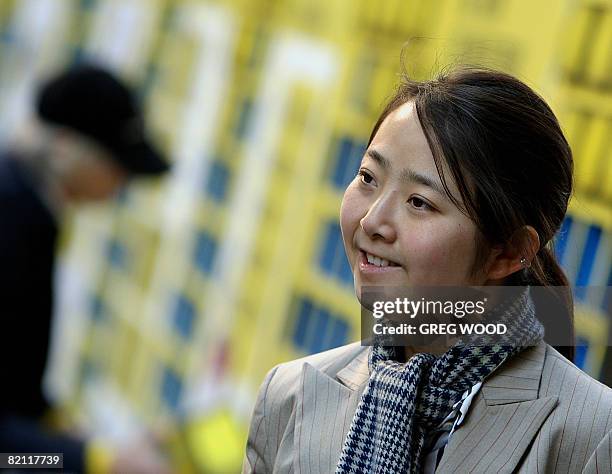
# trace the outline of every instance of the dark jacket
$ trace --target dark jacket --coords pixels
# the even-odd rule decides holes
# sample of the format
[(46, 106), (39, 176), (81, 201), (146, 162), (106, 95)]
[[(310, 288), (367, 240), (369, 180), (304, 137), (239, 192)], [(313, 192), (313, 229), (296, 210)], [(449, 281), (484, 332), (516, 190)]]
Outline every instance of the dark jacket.
[(0, 392), (0, 452), (64, 452), (64, 467), (70, 470), (83, 471), (83, 442), (45, 431), (37, 421), (48, 407), (42, 392), (42, 379), (48, 354), (53, 302), (53, 276), (58, 228), (54, 218), (36, 190), (36, 181), (25, 165), (11, 154), (0, 156), (0, 305), (3, 325), (0, 329), (0, 371), (2, 375), (2, 388)]

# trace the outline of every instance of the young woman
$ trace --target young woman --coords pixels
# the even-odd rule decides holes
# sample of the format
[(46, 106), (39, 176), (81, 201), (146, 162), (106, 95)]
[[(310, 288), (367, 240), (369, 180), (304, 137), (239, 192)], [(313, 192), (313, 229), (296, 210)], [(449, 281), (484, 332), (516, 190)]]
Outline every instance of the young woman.
[[(551, 250), (551, 242), (565, 215), (572, 188), (572, 152), (552, 111), (534, 91), (511, 75), (482, 68), (460, 68), (426, 82), (404, 81), (376, 123), (358, 173), (344, 194), (340, 219), (345, 248), (353, 272), (357, 296), (361, 299), (362, 286), (524, 286), (515, 299), (497, 308), (509, 327), (504, 343), (488, 347), (464, 344), (433, 351), (355, 343), (277, 366), (269, 372), (261, 388), (252, 418), (243, 471), (260, 473), (335, 472), (386, 473), (449, 472), (612, 472), (612, 390), (589, 377), (570, 362), (573, 348), (562, 347), (565, 356), (543, 341), (544, 330), (537, 318), (544, 303), (533, 299), (531, 287), (569, 285)], [(558, 301), (558, 322), (572, 330), (572, 301)]]

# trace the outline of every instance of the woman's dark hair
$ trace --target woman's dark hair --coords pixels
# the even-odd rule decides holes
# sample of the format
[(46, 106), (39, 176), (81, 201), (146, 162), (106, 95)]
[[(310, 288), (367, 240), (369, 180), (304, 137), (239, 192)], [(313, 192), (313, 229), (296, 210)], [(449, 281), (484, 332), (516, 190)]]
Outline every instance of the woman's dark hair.
[[(573, 160), (570, 147), (553, 112), (543, 99), (528, 86), (511, 75), (487, 68), (462, 66), (440, 74), (433, 80), (417, 81), (404, 77), (376, 123), (370, 137), (370, 143), (387, 115), (408, 101), (413, 101), (423, 130), (433, 154), (436, 167), (449, 198), (474, 221), (480, 232), (476, 268), (482, 265), (492, 245), (509, 243), (525, 225), (530, 225), (538, 232), (540, 247), (530, 267), (509, 276), (505, 284), (556, 287), (569, 287), (568, 280), (553, 254), (552, 239), (561, 226), (572, 190)], [(564, 321), (572, 341), (571, 345), (557, 347), (568, 359), (573, 360), (573, 302), (569, 290), (562, 302), (557, 298), (535, 304), (556, 304), (558, 308), (556, 325)], [(444, 174), (444, 162), (458, 186), (462, 203), (450, 193)]]

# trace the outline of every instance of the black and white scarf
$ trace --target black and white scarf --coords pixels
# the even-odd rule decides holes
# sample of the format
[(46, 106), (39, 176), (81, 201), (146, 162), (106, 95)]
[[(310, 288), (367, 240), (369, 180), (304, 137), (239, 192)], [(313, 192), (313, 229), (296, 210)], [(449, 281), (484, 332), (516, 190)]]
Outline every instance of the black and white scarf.
[(497, 336), (497, 343), (485, 344), (464, 343), (455, 345), (439, 357), (426, 353), (414, 354), (407, 363), (397, 362), (395, 348), (378, 345), (373, 345), (369, 358), (370, 377), (354, 416), (343, 446), (336, 473), (421, 473), (424, 456), (424, 446), (427, 435), (441, 423), (464, 392), (485, 378), (507, 359), (529, 346), (535, 345), (543, 338), (544, 329), (535, 316), (534, 304), (527, 287), (517, 298), (496, 309), (502, 314), (498, 321), (506, 324), (508, 330), (504, 336)]

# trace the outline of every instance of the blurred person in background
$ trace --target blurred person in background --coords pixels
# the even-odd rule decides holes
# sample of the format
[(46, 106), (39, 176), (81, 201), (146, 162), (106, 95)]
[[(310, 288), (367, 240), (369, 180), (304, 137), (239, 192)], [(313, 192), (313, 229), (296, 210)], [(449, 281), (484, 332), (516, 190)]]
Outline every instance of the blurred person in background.
[(79, 472), (168, 472), (166, 461), (148, 438), (135, 440), (123, 448), (114, 450), (97, 442), (84, 440), (47, 429), (40, 420), (49, 407), (42, 390), (42, 380), (48, 353), (53, 303), (53, 283), (56, 243), (63, 211), (69, 204), (99, 201), (112, 198), (133, 175), (160, 175), (168, 169), (167, 163), (147, 141), (142, 115), (134, 97), (125, 85), (110, 73), (94, 65), (82, 65), (63, 73), (46, 83), (37, 93), (36, 114), (20, 131), (11, 146), (0, 154), (0, 303), (2, 307), (2, 340), (0, 344), (0, 361), (4, 387), (0, 393), (0, 452), (64, 453), (64, 469)]

